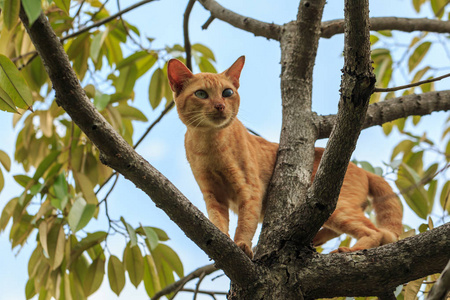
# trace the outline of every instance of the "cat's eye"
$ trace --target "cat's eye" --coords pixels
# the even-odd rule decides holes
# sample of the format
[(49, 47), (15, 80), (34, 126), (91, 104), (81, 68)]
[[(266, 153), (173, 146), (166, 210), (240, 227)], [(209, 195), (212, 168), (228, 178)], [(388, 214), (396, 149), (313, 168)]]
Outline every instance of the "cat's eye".
[(206, 91), (202, 90), (198, 90), (193, 94), (199, 98), (204, 99), (208, 98), (208, 95)]
[(225, 97), (231, 97), (234, 93), (232, 89), (228, 88), (226, 89), (222, 92), (222, 96)]

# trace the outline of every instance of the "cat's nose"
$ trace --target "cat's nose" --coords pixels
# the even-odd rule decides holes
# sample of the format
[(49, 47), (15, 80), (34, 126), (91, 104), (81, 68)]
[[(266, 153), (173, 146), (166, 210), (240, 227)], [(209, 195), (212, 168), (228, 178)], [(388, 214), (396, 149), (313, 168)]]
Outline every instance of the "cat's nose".
[(225, 108), (225, 105), (221, 103), (218, 103), (213, 106), (220, 112), (223, 112)]

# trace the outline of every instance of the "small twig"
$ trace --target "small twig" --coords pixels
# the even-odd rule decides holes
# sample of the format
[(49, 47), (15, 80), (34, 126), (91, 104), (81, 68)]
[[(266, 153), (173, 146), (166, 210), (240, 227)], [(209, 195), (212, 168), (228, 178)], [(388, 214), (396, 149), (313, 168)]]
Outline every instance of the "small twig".
[(191, 46), (189, 38), (189, 29), (188, 31), (189, 24), (189, 20), (190, 14), (194, 5), (196, 1), (197, 0), (189, 0), (184, 14), (183, 25), (184, 42), (184, 46), (186, 54), (186, 65), (188, 69), (192, 71), (192, 63), (191, 50)]
[(95, 19), (96, 16), (103, 10), (105, 6), (109, 1), (110, 0), (106, 0), (96, 12), (92, 15), (91, 20)]
[(136, 149), (138, 146), (148, 134), (152, 129), (164, 116), (174, 105), (175, 103), (172, 101), (161, 113), (159, 117), (148, 127), (146, 131), (136, 143), (133, 148)]
[[(145, 132), (133, 147), (135, 149), (137, 148), (139, 144), (140, 144), (153, 128), (164, 116), (174, 105), (174, 104), (173, 100), (161, 113), (159, 117), (149, 126)], [(107, 178), (104, 183), (100, 185), (98, 189), (95, 193), (97, 195), (103, 188), (111, 179), (111, 178), (117, 174), (117, 172), (114, 172), (114, 173), (110, 175), (111, 176)]]
[(445, 78), (450, 77), (450, 73), (434, 78), (413, 83), (406, 85), (390, 88), (376, 88), (375, 87), (374, 92), (389, 92), (396, 91), (409, 88), (411, 87), (415, 87), (420, 85), (432, 82), (438, 81)]
[[(179, 280), (167, 286), (163, 289), (156, 293), (151, 299), (154, 300), (160, 299), (163, 296), (173, 292), (177, 293), (180, 291), (188, 291), (187, 289), (183, 289), (184, 285), (189, 281), (193, 279), (198, 278), (204, 274), (206, 274), (204, 276), (208, 275), (218, 270), (214, 265), (215, 264), (211, 264), (197, 269), (192, 272)], [(203, 293), (200, 290), (199, 293)], [(192, 292), (194, 291), (193, 289)]]
[(107, 23), (124, 14), (134, 9), (147, 3), (155, 1), (156, 0), (143, 0), (117, 13), (95, 23), (78, 31), (64, 37), (60, 39), (61, 41), (62, 42), (70, 38), (72, 38), (90, 30), (93, 28), (95, 28)]
[[(227, 292), (213, 291), (199, 290), (198, 293), (205, 294), (212, 296), (217, 295), (226, 295), (229, 293)], [(196, 292), (194, 291), (196, 290), (187, 288), (180, 291), (185, 292)]]
[(74, 20), (80, 13), (82, 8), (85, 3), (85, 0), (83, 0), (80, 5), (76, 13), (73, 18)]
[(202, 26), (202, 28), (201, 26), (202, 30), (206, 30), (213, 21), (214, 21), (215, 17), (211, 15), (207, 20)]
[(196, 300), (197, 298), (197, 294), (198, 296), (200, 286), (202, 282), (206, 275), (204, 271), (200, 276), (198, 282), (197, 282), (194, 294), (193, 300)]

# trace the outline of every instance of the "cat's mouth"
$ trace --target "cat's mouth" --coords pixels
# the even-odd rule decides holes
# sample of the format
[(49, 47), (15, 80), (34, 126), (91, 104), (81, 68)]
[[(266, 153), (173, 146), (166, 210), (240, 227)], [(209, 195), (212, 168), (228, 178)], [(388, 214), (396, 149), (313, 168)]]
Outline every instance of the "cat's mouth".
[(219, 112), (221, 113), (216, 113), (208, 116), (209, 121), (214, 125), (220, 127), (228, 125), (228, 124), (230, 121), (230, 115), (226, 114), (227, 113)]

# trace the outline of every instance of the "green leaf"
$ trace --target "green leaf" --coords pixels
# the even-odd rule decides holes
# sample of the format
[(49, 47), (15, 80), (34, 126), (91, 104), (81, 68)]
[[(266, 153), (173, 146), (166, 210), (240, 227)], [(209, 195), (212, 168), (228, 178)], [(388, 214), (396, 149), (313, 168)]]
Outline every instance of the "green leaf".
[(365, 170), (372, 173), (375, 173), (375, 171), (373, 167), (369, 162), (363, 161), (358, 161), (358, 164)]
[(209, 60), (204, 57), (202, 57), (200, 58), (200, 62), (198, 65), (200, 69), (201, 72), (217, 73), (217, 71), (214, 66), (213, 66)]
[(431, 6), (436, 17), (440, 18), (438, 19), (442, 18), (443, 15), (445, 11), (445, 7), (448, 3), (447, 4), (447, 0), (430, 0)]
[(414, 8), (418, 14), (420, 11), (421, 6), (424, 2), (425, 3), (426, 0), (413, 0), (413, 4)]
[(109, 31), (106, 28), (106, 30), (102, 32), (98, 32), (94, 37), (90, 46), (90, 56), (94, 62), (97, 62), (99, 58), (100, 51), (103, 45)]
[(120, 219), (126, 228), (130, 238), (131, 247), (136, 246), (137, 244), (137, 239), (136, 232), (132, 226), (125, 221), (123, 217), (120, 218)]
[(48, 254), (51, 268), (54, 270), (59, 266), (60, 266), (62, 262), (64, 257), (65, 239), (64, 227), (62, 223), (54, 224), (49, 231), (47, 236), (47, 240)]
[(98, 111), (103, 111), (109, 103), (111, 100), (111, 95), (101, 93), (100, 91), (96, 90), (94, 100), (94, 105)]
[(158, 236), (154, 230), (150, 227), (145, 227), (141, 226), (141, 227), (144, 232), (147, 239), (146, 241), (148, 242), (149, 248), (150, 250), (154, 250), (157, 246), (159, 242)]
[(53, 0), (57, 6), (61, 9), (68, 15), (69, 15), (70, 7), (70, 0)]
[(145, 57), (141, 59), (136, 62), (136, 65), (138, 69), (137, 76), (137, 78), (139, 78), (149, 70), (156, 62), (158, 58), (158, 57), (157, 53), (150, 53)]
[[(445, 210), (450, 213), (450, 181), (447, 181), (444, 185), (441, 191), (440, 197), (440, 201), (441, 207)], [(3, 219), (3, 215), (2, 213), (2, 217)], [(0, 224), (1, 225), (1, 221)], [(0, 228), (1, 230), (1, 227)]]
[(33, 298), (36, 294), (34, 282), (35, 282), (34, 278), (30, 278), (27, 282), (25, 289), (25, 293), (26, 297), (27, 300)]
[(97, 291), (101, 284), (102, 283), (105, 272), (105, 259), (101, 257), (97, 257), (92, 263), (89, 267), (85, 278), (83, 284), (84, 289), (84, 293), (87, 297), (88, 296), (92, 294), (96, 291)]
[(170, 239), (165, 231), (159, 228), (154, 227), (150, 227), (151, 229), (155, 231), (157, 235), (159, 240), (162, 241), (168, 241)]
[(171, 268), (180, 278), (184, 277), (184, 272), (182, 263), (175, 251), (168, 246), (164, 244), (158, 244), (156, 248), (152, 252), (152, 254), (155, 259), (156, 260), (160, 259), (165, 261)]
[(17, 109), (16, 110), (16, 106), (13, 101), (5, 91), (0, 87), (0, 110), (2, 110), (8, 112), (19, 113)]
[(122, 93), (127, 95), (131, 95), (133, 91), (135, 83), (137, 79), (137, 68), (135, 64), (131, 64), (127, 66), (120, 69), (120, 74), (116, 81), (115, 82), (116, 92), (118, 93)]
[(124, 255), (124, 260), (125, 264), (130, 280), (135, 287), (139, 285), (143, 278), (144, 268), (144, 262), (139, 246), (132, 246), (131, 248), (129, 243), (125, 248)]
[(0, 54), (0, 88), (4, 90), (6, 94), (10, 97), (16, 106), (23, 109), (28, 109), (32, 111), (32, 105), (33, 101), (31, 93), (25, 81), (21, 75), (17, 68), (11, 60), (5, 56)]
[(22, 4), (29, 21), (29, 26), (31, 27), (34, 22), (39, 16), (41, 12), (41, 0), (22, 0)]
[(392, 161), (396, 158), (399, 153), (403, 153), (404, 155), (409, 154), (412, 149), (412, 148), (417, 144), (410, 140), (404, 140), (398, 144), (393, 150), (391, 157), (391, 161)]
[(147, 254), (144, 258), (144, 276), (143, 278), (146, 291), (149, 297), (153, 297), (155, 293), (161, 290), (161, 286), (157, 272), (156, 266), (152, 256), (148, 255)]
[(88, 204), (83, 198), (79, 197), (75, 201), (69, 213), (68, 218), (68, 222), (73, 232), (77, 232), (79, 230), (83, 228), (87, 225), (94, 215), (96, 207), (96, 204)]
[(102, 242), (107, 237), (107, 233), (102, 231), (98, 231), (100, 232), (95, 232), (87, 235), (87, 236), (74, 246), (71, 252), (71, 256), (70, 261), (71, 262), (75, 261), (82, 253), (84, 251)]
[(392, 33), (391, 30), (381, 30), (376, 32), (380, 33), (379, 34), (389, 37), (392, 37)]
[(410, 57), (408, 61), (409, 72), (411, 72), (420, 63), (427, 53), (431, 45), (431, 42), (425, 42), (416, 47), (416, 48), (413, 53)]
[(109, 259), (108, 266), (108, 276), (111, 289), (117, 296), (119, 296), (124, 287), (125, 283), (125, 270), (123, 265), (120, 259), (113, 255), (111, 255)]
[(5, 25), (8, 30), (11, 30), (13, 27), (18, 22), (20, 7), (20, 0), (5, 0), (3, 3), (3, 8), (2, 12), (3, 20)]
[(52, 151), (48, 156), (43, 159), (37, 168), (35, 173), (33, 176), (33, 180), (36, 182), (41, 178), (51, 165), (54, 163), (61, 152), (59, 151)]
[(370, 35), (370, 43), (372, 46), (379, 41), (379, 38), (375, 35)]
[(122, 118), (127, 118), (132, 120), (136, 120), (144, 122), (147, 122), (148, 120), (146, 117), (140, 110), (125, 103), (121, 103), (116, 107), (117, 111), (121, 114)]
[(29, 182), (33, 180), (32, 178), (26, 175), (15, 175), (13, 177), (18, 184), (25, 188), (28, 186)]
[(216, 61), (215, 57), (213, 53), (209, 48), (204, 45), (198, 43), (193, 45), (192, 44), (192, 49), (201, 53), (204, 57), (209, 59), (215, 62)]
[[(52, 199), (51, 203), (54, 207), (58, 209), (63, 210), (67, 204), (69, 198), (67, 181), (66, 180), (65, 175), (64, 173), (60, 173), (56, 178), (53, 187), (55, 194), (55, 195), (57, 199)], [(58, 200), (60, 201), (55, 201)]]
[(147, 51), (138, 51), (134, 53), (121, 61), (117, 63), (116, 68), (119, 69), (123, 68), (124, 67), (132, 65), (130, 64), (134, 64), (138, 61), (150, 55), (148, 53)]
[(428, 195), (423, 186), (417, 186), (417, 184), (420, 180), (420, 176), (410, 167), (403, 162), (399, 169), (398, 178), (395, 182), (397, 186), (400, 190), (406, 202), (411, 209), (421, 218), (426, 219), (426, 218), (430, 211), (430, 208), (428, 199)]
[(164, 73), (162, 69), (158, 68), (159, 69), (156, 69), (151, 78), (151, 79), (149, 87), (149, 99), (151, 107), (154, 109), (159, 105), (164, 95), (164, 86), (165, 88), (164, 82), (165, 78)]

